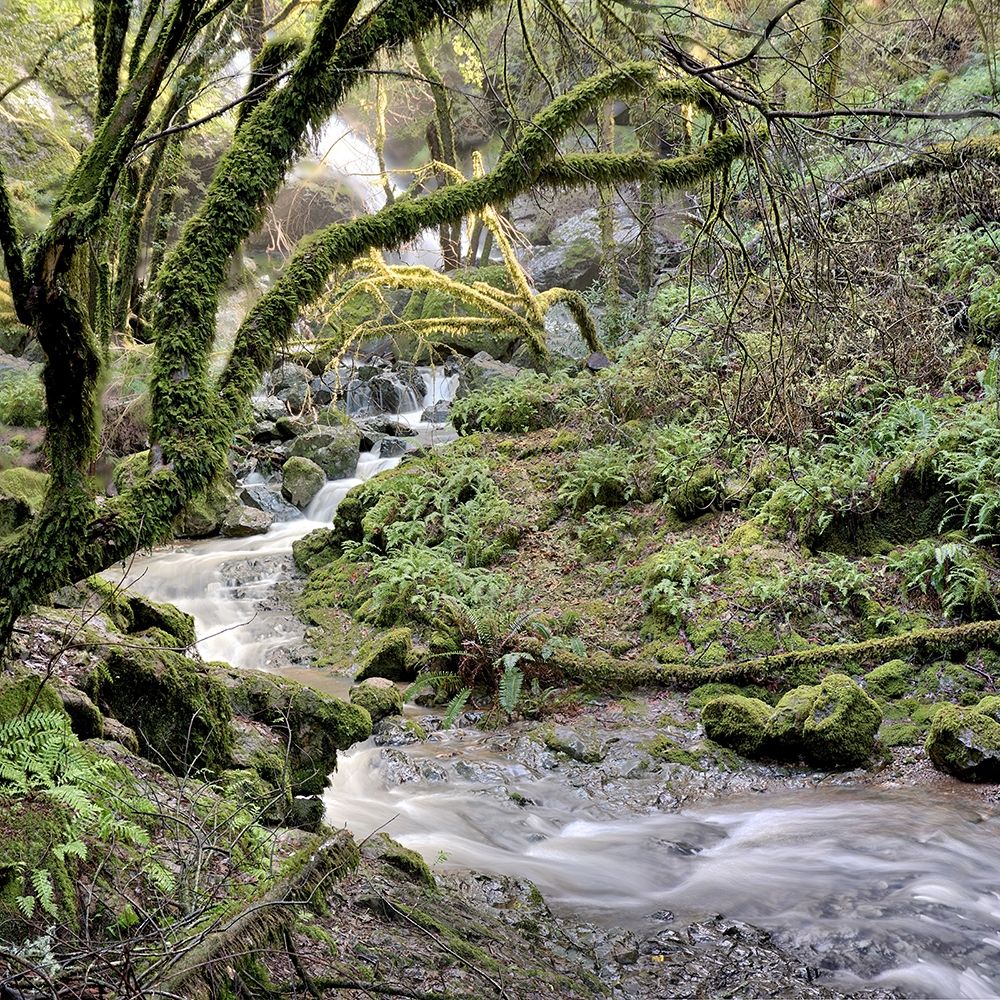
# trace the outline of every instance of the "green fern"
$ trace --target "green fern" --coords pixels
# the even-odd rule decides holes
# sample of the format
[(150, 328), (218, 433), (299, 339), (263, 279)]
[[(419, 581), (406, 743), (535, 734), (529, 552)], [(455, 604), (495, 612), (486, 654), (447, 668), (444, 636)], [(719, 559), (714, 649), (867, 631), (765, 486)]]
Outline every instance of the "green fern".
[(441, 721), (441, 728), (444, 730), (450, 729), (456, 721), (464, 709), (472, 693), (470, 688), (463, 688), (450, 702)]
[(498, 689), (498, 698), (499, 704), (509, 717), (513, 716), (521, 697), (524, 679), (524, 674), (516, 665), (515, 658), (519, 654), (509, 654), (505, 659), (505, 666)]
[(49, 916), (54, 917), (58, 916), (58, 909), (55, 903), (55, 894), (50, 872), (44, 868), (37, 868), (31, 872), (30, 881), (41, 909)]

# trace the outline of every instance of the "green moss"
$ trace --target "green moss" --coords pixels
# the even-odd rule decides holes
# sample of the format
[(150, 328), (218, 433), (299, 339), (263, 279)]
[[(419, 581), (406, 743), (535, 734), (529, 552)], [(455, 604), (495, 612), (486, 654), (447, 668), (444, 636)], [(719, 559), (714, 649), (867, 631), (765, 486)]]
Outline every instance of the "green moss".
[(0, 723), (25, 714), (32, 705), (34, 711), (56, 712), (66, 715), (62, 701), (52, 685), (44, 682), (42, 678), (33, 674), (20, 673), (16, 675), (0, 675)]
[(320, 528), (293, 542), (293, 557), (297, 568), (304, 572), (309, 573), (339, 558), (342, 552), (340, 535), (331, 528)]
[(28, 507), (31, 513), (35, 514), (40, 510), (49, 486), (50, 478), (48, 474), (22, 467), (0, 470), (0, 495), (16, 498), (23, 501)]
[(640, 748), (656, 759), (668, 763), (682, 765), (701, 769), (701, 761), (697, 754), (685, 749), (674, 741), (661, 734), (647, 742), (640, 744)]
[(230, 722), (232, 713), (225, 688), (206, 666), (169, 649), (178, 640), (161, 630), (149, 629), (141, 636), (132, 637), (128, 645), (111, 646), (102, 665), (90, 673), (86, 683), (88, 692), (103, 710), (134, 730), (144, 754), (169, 769), (184, 774), (193, 768), (217, 771), (227, 768), (232, 760), (233, 737)]
[[(74, 927), (76, 911), (76, 893), (73, 877), (75, 862), (58, 856), (53, 849), (64, 842), (73, 816), (68, 808), (42, 795), (34, 795), (22, 798), (0, 797), (0, 938), (19, 940), (28, 935), (31, 925), (18, 908), (17, 897), (36, 894), (29, 877), (35, 871), (47, 871), (54, 893), (53, 902), (57, 909), (55, 920)], [(36, 912), (40, 919), (51, 922), (54, 917), (41, 913), (36, 901)]]
[(772, 711), (770, 706), (759, 700), (737, 695), (723, 695), (706, 703), (701, 713), (701, 720), (708, 738), (745, 756), (754, 756), (763, 742)]
[(954, 705), (941, 705), (935, 713), (926, 739), (925, 748), (935, 767), (962, 780), (976, 782), (1000, 782), (1000, 697), (988, 696), (972, 707), (961, 707)]
[(877, 705), (853, 680), (842, 674), (830, 674), (821, 681), (818, 692), (803, 726), (803, 747), (806, 757), (816, 764), (827, 767), (854, 767), (868, 760), (874, 749), (875, 736), (882, 722), (882, 714)]
[(382, 677), (397, 681), (412, 680), (415, 675), (416, 664), (413, 652), (412, 631), (409, 627), (397, 627), (378, 634), (368, 641), (359, 652), (359, 669), (355, 679), (359, 682), (374, 677)]
[(767, 737), (769, 750), (779, 756), (798, 757), (801, 751), (804, 722), (812, 709), (819, 692), (819, 687), (814, 685), (801, 685), (784, 694), (778, 702), (768, 727)]
[(899, 698), (909, 690), (915, 671), (915, 667), (904, 660), (893, 660), (874, 669), (864, 676), (865, 687), (875, 698)]
[(766, 702), (770, 702), (775, 696), (763, 688), (753, 685), (742, 686), (726, 683), (708, 683), (693, 689), (688, 696), (688, 706), (693, 710), (699, 710), (710, 700), (728, 694), (745, 696)]
[(910, 746), (916, 745), (920, 740), (922, 733), (921, 727), (912, 723), (894, 723), (883, 727), (878, 736), (885, 747)]
[(435, 885), (434, 877), (424, 859), (416, 852), (404, 847), (383, 832), (376, 835), (365, 844), (365, 854), (391, 865), (413, 880), (433, 889)]
[(368, 738), (372, 730), (372, 718), (364, 708), (322, 694), (310, 688), (274, 674), (230, 671), (225, 675), (232, 708), (238, 713), (269, 725), (285, 737), (289, 752), (288, 767), (293, 795), (317, 795), (325, 787), (328, 774), (335, 768), (337, 751), (346, 749)]
[[(392, 682), (378, 677), (374, 677), (351, 689), (350, 698), (351, 704), (358, 705), (368, 711), (373, 721), (376, 722), (384, 718), (402, 713), (403, 703), (401, 693)], [(380, 685), (379, 681), (385, 681)]]
[(721, 487), (718, 470), (712, 466), (704, 466), (696, 471), (684, 482), (671, 491), (668, 499), (677, 516), (686, 521), (691, 520), (709, 511), (718, 501)]

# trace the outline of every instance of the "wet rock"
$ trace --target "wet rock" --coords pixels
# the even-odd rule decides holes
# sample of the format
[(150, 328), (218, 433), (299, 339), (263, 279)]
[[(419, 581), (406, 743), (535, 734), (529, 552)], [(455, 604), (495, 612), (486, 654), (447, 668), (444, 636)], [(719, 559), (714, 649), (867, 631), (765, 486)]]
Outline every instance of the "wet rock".
[(352, 380), (348, 385), (345, 398), (347, 413), (352, 416), (364, 416), (383, 413), (396, 413), (416, 410), (419, 406), (422, 393), (418, 395), (412, 385), (398, 376), (395, 372), (387, 371), (372, 375), (369, 379), (360, 378)]
[(274, 521), (287, 521), (296, 519), (300, 516), (300, 512), (297, 508), (287, 501), (275, 490), (261, 483), (245, 485), (240, 489), (239, 498), (246, 506), (255, 508), (271, 515)]
[(464, 398), (474, 391), (482, 388), (490, 382), (496, 380), (514, 380), (522, 370), (516, 366), (499, 361), (484, 352), (480, 352), (467, 361), (463, 366), (456, 395), (459, 399)]
[(588, 371), (595, 372), (610, 367), (611, 363), (607, 356), (600, 352), (593, 352), (587, 359), (585, 366)]
[(308, 369), (300, 365), (286, 362), (272, 371), (270, 378), (270, 382), (273, 395), (287, 405), (290, 409), (298, 411), (302, 410), (308, 398), (310, 384), (312, 380), (312, 376)]
[(411, 446), (407, 441), (401, 438), (387, 436), (382, 438), (377, 442), (379, 457), (384, 458), (397, 457), (406, 453), (410, 450)]
[(251, 441), (256, 444), (267, 444), (281, 439), (276, 427), (276, 422), (268, 420), (259, 420), (252, 425), (250, 429), (249, 434)]
[(443, 400), (439, 400), (431, 406), (424, 409), (421, 415), (421, 420), (429, 423), (442, 424), (447, 422), (449, 418), (451, 406), (450, 402)]
[(272, 515), (259, 509), (241, 504), (230, 509), (226, 514), (220, 527), (220, 533), (223, 537), (234, 538), (241, 538), (266, 533), (273, 521)]
[(544, 727), (540, 734), (546, 747), (555, 752), (564, 754), (576, 761), (590, 764), (602, 762), (607, 753), (607, 747), (599, 737), (594, 734), (583, 734), (569, 727), (563, 726)]
[(412, 645), (412, 629), (405, 627), (397, 627), (377, 635), (364, 644), (359, 653), (359, 668), (355, 680), (360, 682), (376, 676), (395, 681), (412, 680), (415, 675), (416, 667)]
[(337, 373), (328, 372), (312, 380), (310, 384), (310, 389), (313, 402), (317, 405), (325, 406), (330, 404), (338, 398), (343, 388), (344, 384)]
[(426, 739), (427, 733), (416, 721), (398, 716), (392, 716), (378, 721), (374, 727), (373, 736), (376, 745), (384, 747), (396, 747), (410, 745)]
[(283, 401), (274, 396), (258, 396), (253, 399), (252, 403), (254, 412), (261, 420), (273, 424), (282, 417), (288, 414), (288, 407)]
[(326, 475), (323, 468), (309, 458), (297, 456), (288, 459), (282, 467), (282, 496), (298, 508), (303, 509), (312, 501), (326, 482)]
[(965, 708), (954, 705), (942, 705), (937, 711), (932, 721), (925, 745), (927, 753), (935, 767), (964, 781), (977, 782), (1000, 782), (1000, 697), (988, 696), (974, 706)]
[(385, 437), (408, 438), (416, 436), (416, 431), (407, 425), (389, 416), (375, 416), (357, 419), (354, 423), (361, 435), (360, 448), (365, 451), (372, 450)]
[(322, 427), (304, 434), (295, 440), (290, 451), (291, 457), (301, 457), (309, 459), (321, 468), (329, 480), (348, 478), (355, 471), (360, 450), (360, 434), (355, 427)]
[(350, 702), (367, 710), (375, 722), (402, 713), (403, 703), (400, 691), (391, 680), (379, 677), (370, 677), (350, 691)]

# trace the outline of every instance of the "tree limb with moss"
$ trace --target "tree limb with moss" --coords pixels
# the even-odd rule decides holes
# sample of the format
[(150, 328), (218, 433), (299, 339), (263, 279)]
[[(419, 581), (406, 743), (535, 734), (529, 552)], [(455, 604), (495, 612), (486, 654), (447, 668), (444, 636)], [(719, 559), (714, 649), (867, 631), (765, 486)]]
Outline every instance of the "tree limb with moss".
[[(374, 59), (436, 25), (442, 16), (472, 13), (490, 0), (451, 0), (431, 8), (414, 0), (388, 0), (370, 14), (352, 21), (357, 3), (326, 2), (312, 37), (285, 84), (255, 108), (221, 160), (201, 206), (166, 259), (154, 292), (151, 462), (147, 475), (118, 497), (95, 499), (88, 474), (96, 448), (97, 385), (102, 361), (90, 324), (63, 278), (72, 263), (72, 253), (110, 197), (107, 189), (127, 157), (118, 150), (99, 170), (97, 156), (107, 154), (111, 129), (120, 128), (126, 105), (144, 122), (152, 106), (151, 93), (192, 28), (177, 8), (79, 164), (32, 259), (36, 299), (31, 315), (49, 359), (45, 368), (53, 484), (41, 514), (0, 548), (0, 577), (14, 582), (0, 604), (0, 641), (5, 643), (17, 617), (32, 603), (64, 583), (85, 577), (167, 537), (173, 515), (212, 483), (254, 391), (279, 344), (288, 337), (298, 312), (321, 294), (331, 273), (369, 250), (395, 247), (444, 222), (457, 222), (547, 180), (545, 169), (555, 169), (558, 183), (574, 186), (594, 183), (595, 176), (635, 179), (652, 171), (661, 185), (692, 184), (755, 148), (762, 136), (753, 133), (734, 140), (735, 130), (686, 157), (660, 163), (648, 158), (562, 158), (558, 143), (591, 109), (606, 101), (655, 90), (684, 91), (689, 99), (718, 114), (719, 98), (700, 84), (663, 81), (655, 63), (625, 64), (582, 82), (539, 113), (489, 175), (455, 184), (419, 198), (401, 198), (377, 213), (325, 228), (302, 242), (273, 288), (260, 299), (241, 326), (227, 366), (218, 382), (208, 380), (208, 361), (215, 342), (215, 311), (229, 260), (260, 221), (308, 127), (326, 118)], [(141, 134), (142, 122), (129, 121), (121, 141), (131, 149)]]

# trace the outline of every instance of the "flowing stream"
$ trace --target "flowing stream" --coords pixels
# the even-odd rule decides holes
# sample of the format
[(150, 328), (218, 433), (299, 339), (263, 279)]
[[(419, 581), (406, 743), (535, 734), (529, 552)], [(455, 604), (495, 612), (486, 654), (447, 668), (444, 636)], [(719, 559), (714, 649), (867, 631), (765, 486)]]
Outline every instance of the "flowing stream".
[[(492, 752), (478, 731), (461, 730), (434, 734), (424, 743), (391, 751), (414, 764), (406, 778), (386, 766), (385, 753), (370, 743), (343, 754), (325, 796), (328, 821), (364, 837), (380, 826), (437, 865), (491, 870), (534, 880), (555, 910), (593, 921), (648, 931), (659, 923), (720, 913), (762, 926), (848, 987), (879, 984), (916, 997), (1000, 997), (1000, 816), (960, 798), (929, 801), (927, 792), (884, 788), (818, 788), (717, 802), (687, 811), (617, 816), (600, 809), (600, 795), (586, 796), (553, 773), (533, 770)], [(302, 628), (272, 596), (287, 574), (293, 540), (328, 522), (348, 489), (399, 461), (369, 453), (361, 456), (354, 478), (328, 483), (301, 519), (274, 525), (265, 535), (239, 540), (212, 539), (163, 549), (129, 566), (129, 583), (158, 600), (170, 601), (195, 616), (201, 655), (249, 668), (274, 669), (335, 695), (346, 696), (350, 681), (313, 670), (302, 657)], [(343, 174), (367, 174), (366, 195), (376, 199), (374, 154), (337, 119), (326, 128), (322, 144)], [(400, 415), (426, 444), (442, 443), (452, 435), (442, 426), (424, 424), (420, 409)], [(454, 396), (454, 382), (430, 370), (426, 405)], [(429, 238), (418, 242), (416, 257), (432, 256)]]
[[(815, 789), (733, 800), (691, 810), (619, 817), (602, 812), (599, 796), (585, 796), (552, 773), (537, 772), (491, 752), (478, 731), (461, 730), (435, 734), (426, 742), (400, 750), (416, 766), (404, 781), (384, 767), (383, 751), (369, 743), (344, 754), (325, 796), (328, 820), (363, 837), (380, 826), (437, 865), (485, 869), (532, 879), (556, 910), (601, 923), (651, 930), (660, 921), (720, 913), (762, 926), (849, 984), (894, 986), (913, 996), (982, 998), (1000, 996), (1000, 817), (959, 800), (928, 802), (926, 794), (904, 789)], [(213, 539), (161, 550), (131, 566), (129, 577), (142, 592), (174, 603), (195, 616), (201, 654), (245, 667), (276, 669), (334, 694), (345, 695), (348, 683), (302, 665), (287, 667), (302, 630), (268, 602), (295, 540), (330, 520), (338, 502), (352, 486), (399, 461), (362, 454), (354, 478), (326, 484), (302, 519), (276, 525), (265, 535), (239, 540)], [(427, 444), (448, 439), (448, 429), (422, 423), (418, 411), (401, 415)], [(438, 373), (428, 373), (433, 382), (425, 404), (453, 395), (454, 385)], [(449, 761), (479, 765), (470, 775), (438, 765)]]

